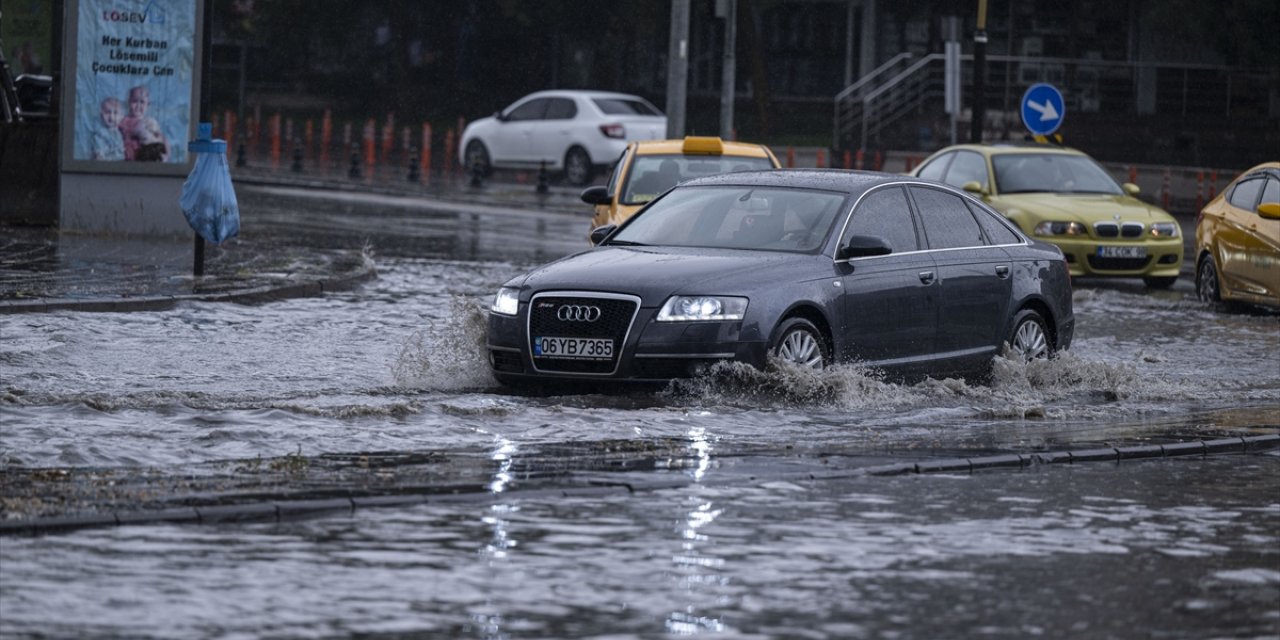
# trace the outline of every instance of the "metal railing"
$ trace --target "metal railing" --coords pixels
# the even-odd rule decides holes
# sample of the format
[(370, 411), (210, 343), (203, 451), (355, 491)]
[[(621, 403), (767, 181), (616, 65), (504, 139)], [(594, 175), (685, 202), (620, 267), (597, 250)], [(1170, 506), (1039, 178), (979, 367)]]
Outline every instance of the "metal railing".
[[(983, 106), (998, 116), (1018, 113), (1018, 103), (1025, 88), (1037, 82), (1049, 82), (1062, 90), (1069, 113), (1105, 113), (1111, 115), (1159, 115), (1180, 117), (1213, 116), (1220, 118), (1239, 116), (1280, 117), (1280, 72), (1258, 72), (1213, 65), (1152, 63), (994, 55), (987, 58)], [(913, 112), (933, 118), (940, 117), (944, 91), (945, 55), (933, 54), (911, 61), (911, 54), (899, 54), (837, 95), (834, 100), (834, 124), (835, 148), (878, 148), (881, 134)], [(961, 55), (962, 88), (972, 86), (973, 56)], [(961, 95), (967, 112), (972, 109), (973, 95)]]

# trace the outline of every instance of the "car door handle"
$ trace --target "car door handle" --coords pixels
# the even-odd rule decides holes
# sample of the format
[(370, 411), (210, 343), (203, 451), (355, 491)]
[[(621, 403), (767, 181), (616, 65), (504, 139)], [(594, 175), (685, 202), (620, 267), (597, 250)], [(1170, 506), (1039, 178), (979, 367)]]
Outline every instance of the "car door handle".
[(919, 278), (922, 283), (927, 285), (932, 283), (935, 279), (935, 275), (933, 271), (923, 271), (918, 274)]
[(998, 265), (995, 269), (996, 275), (1001, 278), (1008, 278), (1010, 271), (1010, 267), (1007, 265)]

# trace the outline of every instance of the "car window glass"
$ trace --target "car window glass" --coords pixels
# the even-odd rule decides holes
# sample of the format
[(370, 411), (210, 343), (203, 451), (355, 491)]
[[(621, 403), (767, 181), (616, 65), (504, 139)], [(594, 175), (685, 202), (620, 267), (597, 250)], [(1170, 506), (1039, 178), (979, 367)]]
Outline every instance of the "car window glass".
[(571, 119), (575, 117), (577, 112), (577, 107), (573, 100), (565, 98), (552, 98), (549, 102), (544, 119), (553, 120)]
[(930, 249), (959, 248), (985, 245), (981, 229), (960, 196), (925, 187), (912, 187), (911, 192), (916, 204)]
[(844, 194), (805, 189), (739, 186), (691, 187), (676, 187), (633, 218), (610, 239), (610, 243), (768, 250), (815, 253), (829, 236), (831, 227), (844, 201)]
[(617, 98), (594, 98), (593, 101), (604, 114), (611, 115), (639, 115), (658, 116), (663, 115), (656, 108), (646, 102), (637, 99)]
[(611, 196), (617, 192), (618, 181), (621, 173), (627, 166), (627, 162), (632, 152), (632, 147), (628, 146), (623, 152), (614, 166), (607, 184), (607, 191)]
[(854, 211), (844, 240), (853, 235), (876, 236), (887, 241), (894, 254), (918, 250), (919, 246), (908, 202), (902, 187), (894, 186), (872, 192), (863, 197)]
[(1096, 193), (1118, 195), (1124, 194), (1118, 183), (1099, 165), (1087, 156), (1082, 155), (1055, 153), (1002, 153), (992, 156), (995, 186), (1002, 194), (1043, 192), (1064, 193)]
[(940, 181), (948, 165), (954, 156), (954, 153), (949, 153), (938, 157), (927, 163), (920, 169), (917, 175), (922, 178)]
[(541, 119), (550, 100), (543, 98), (539, 98), (524, 103), (516, 107), (506, 114), (506, 119), (510, 121), (523, 121)]
[(1280, 202), (1280, 180), (1273, 178), (1267, 179), (1267, 181), (1262, 198), (1260, 203), (1271, 203)]
[(641, 204), (647, 202), (676, 184), (697, 177), (740, 171), (772, 169), (773, 165), (769, 158), (722, 155), (647, 154), (636, 155), (622, 191), (621, 202), (625, 204)]
[(966, 201), (973, 215), (978, 221), (990, 244), (1000, 245), (1013, 244), (1020, 244), (1024, 241), (1001, 220), (1002, 216), (997, 213), (991, 212), (972, 202)]
[(957, 153), (946, 173), (944, 182), (953, 186), (960, 187), (969, 182), (977, 182), (986, 189), (988, 183), (986, 165), (982, 155), (973, 152), (963, 151)]
[(1256, 178), (1243, 181), (1237, 184), (1233, 190), (1229, 199), (1231, 205), (1247, 211), (1254, 211), (1261, 191), (1264, 184), (1264, 180), (1260, 178)]

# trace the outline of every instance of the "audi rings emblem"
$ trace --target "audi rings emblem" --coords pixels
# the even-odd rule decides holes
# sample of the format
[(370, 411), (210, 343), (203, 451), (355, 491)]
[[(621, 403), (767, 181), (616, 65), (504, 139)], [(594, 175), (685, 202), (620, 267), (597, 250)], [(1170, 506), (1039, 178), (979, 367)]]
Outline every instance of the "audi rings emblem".
[(558, 320), (566, 322), (594, 322), (600, 318), (601, 314), (600, 308), (595, 306), (581, 305), (562, 305), (557, 309), (556, 316)]

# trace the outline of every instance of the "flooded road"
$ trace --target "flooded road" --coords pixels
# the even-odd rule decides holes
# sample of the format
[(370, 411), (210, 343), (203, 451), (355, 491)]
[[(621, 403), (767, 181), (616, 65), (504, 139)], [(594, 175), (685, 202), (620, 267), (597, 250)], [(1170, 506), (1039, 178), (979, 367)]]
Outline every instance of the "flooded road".
[[(53, 313), (5, 317), (0, 345), (0, 470), (112, 471), (184, 479), (233, 479), (263, 460), (308, 463), (394, 454), (449, 462), (449, 474), (487, 484), (488, 499), (368, 510), (279, 524), (149, 525), (0, 539), (0, 634), (91, 637), (259, 636), (622, 637), (723, 633), (732, 637), (940, 637), (957, 628), (995, 637), (1153, 635), (1178, 638), (1280, 635), (1280, 456), (1261, 454), (1030, 468), (1019, 471), (798, 482), (781, 469), (994, 452), (1028, 452), (1277, 432), (1280, 417), (1280, 315), (1219, 312), (1195, 301), (1185, 280), (1169, 292), (1148, 293), (1130, 283), (1076, 282), (1077, 337), (1071, 351), (1055, 361), (1022, 366), (1003, 362), (990, 386), (948, 379), (896, 384), (853, 366), (812, 373), (726, 367), (664, 389), (620, 394), (518, 395), (496, 386), (482, 357), (484, 307), (498, 285), (526, 268), (582, 247), (588, 216), (463, 204), (442, 215), (407, 199), (248, 188), (240, 194), (246, 233), (292, 235), (305, 246), (372, 251), (380, 277), (355, 291), (248, 307), (193, 302), (169, 311), (127, 314)], [(681, 477), (692, 484), (628, 495), (547, 497), (518, 490), (565, 470)]]

